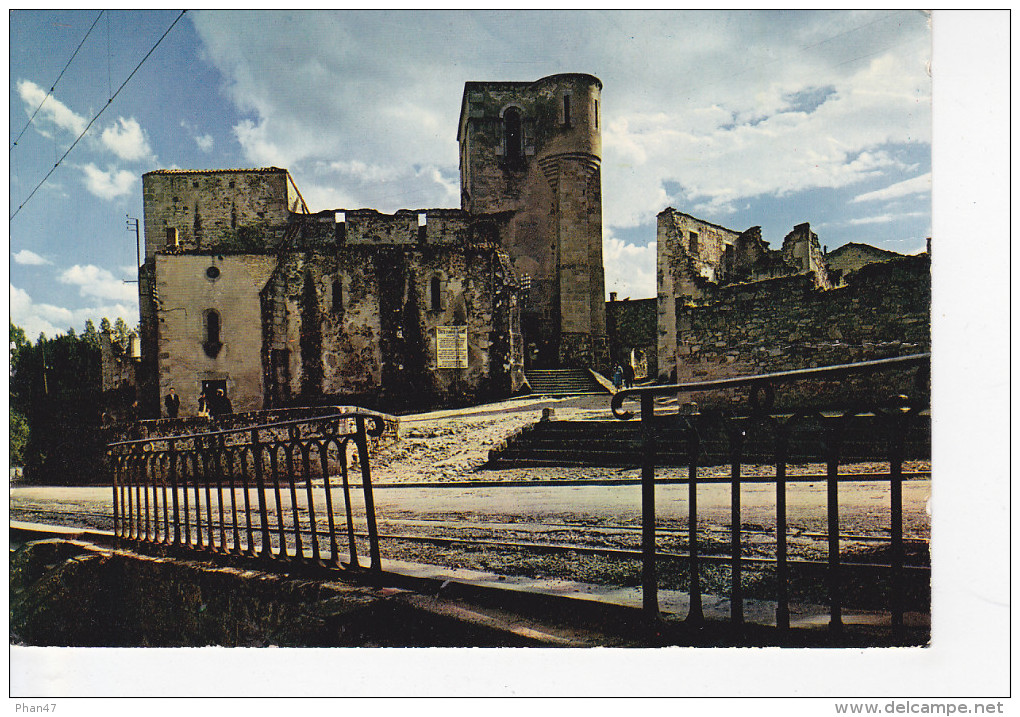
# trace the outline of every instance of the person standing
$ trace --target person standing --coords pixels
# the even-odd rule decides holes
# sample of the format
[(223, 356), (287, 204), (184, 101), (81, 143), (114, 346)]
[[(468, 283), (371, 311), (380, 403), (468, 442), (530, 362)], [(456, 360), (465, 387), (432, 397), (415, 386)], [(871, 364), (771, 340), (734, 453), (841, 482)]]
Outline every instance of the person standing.
[(180, 405), (180, 398), (176, 395), (174, 387), (170, 387), (167, 395), (165, 396), (164, 400), (167, 416), (170, 418), (177, 418), (178, 416)]
[(229, 414), (233, 412), (231, 403), (229, 399), (225, 394), (225, 390), (221, 388), (216, 390), (215, 394), (210, 401), (210, 415), (217, 416)]
[(635, 376), (634, 369), (630, 361), (625, 361), (623, 365), (623, 379), (625, 388), (632, 388)]

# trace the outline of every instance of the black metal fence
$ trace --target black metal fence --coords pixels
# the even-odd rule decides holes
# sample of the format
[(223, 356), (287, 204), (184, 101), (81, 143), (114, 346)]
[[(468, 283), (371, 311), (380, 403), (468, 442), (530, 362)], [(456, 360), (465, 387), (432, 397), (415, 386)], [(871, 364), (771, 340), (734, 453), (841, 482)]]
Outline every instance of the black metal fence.
[[(320, 417), (185, 435), (110, 443), (106, 452), (112, 480), (115, 535), (123, 540), (211, 553), (253, 556), (268, 560), (315, 563), (360, 570), (359, 543), (367, 537), (368, 569), (379, 570), (381, 566), (371, 480), (368, 439), (383, 434), (384, 415), (352, 409)], [(356, 501), (349, 471), (361, 470), (360, 501)]]
[[(742, 542), (741, 488), (748, 480), (740, 475), (752, 449), (755, 463), (765, 462), (775, 466), (775, 577), (776, 625), (783, 630), (790, 627), (790, 567), (787, 513), (787, 469), (791, 462), (820, 462), (826, 465), (827, 562), (825, 566), (830, 630), (837, 633), (843, 631), (842, 605), (845, 566), (841, 561), (839, 483), (851, 479), (839, 472), (849, 438), (853, 435), (867, 443), (864, 453), (880, 452), (888, 463), (889, 562), (877, 568), (888, 574), (890, 623), (895, 634), (902, 634), (904, 622), (903, 462), (908, 450), (915, 457), (930, 457), (930, 438), (926, 443), (929, 397), (929, 353), (860, 363), (704, 382), (622, 390), (612, 398), (613, 416), (626, 421), (635, 414), (622, 408), (627, 400), (640, 401), (642, 469), (642, 605), (647, 613), (658, 616), (658, 580), (656, 560), (655, 472), (663, 438), (680, 441), (688, 457), (688, 490), (687, 561), (690, 605), (686, 621), (695, 624), (703, 621), (701, 578), (702, 565), (698, 529), (698, 497), (699, 467), (706, 466), (706, 458), (724, 455), (730, 467), (731, 501), (729, 561), (730, 571), (730, 623), (739, 628), (744, 622), (743, 568), (747, 560)], [(874, 385), (888, 385), (880, 379), (892, 372), (909, 375), (907, 393), (803, 409), (776, 411), (777, 397), (785, 387), (795, 393), (798, 382), (848, 383), (866, 377), (875, 377)], [(682, 396), (722, 390), (738, 392), (742, 403), (725, 409), (699, 410), (694, 403), (684, 403)], [(664, 396), (677, 405), (655, 409)], [(852, 455), (861, 453), (859, 444)]]

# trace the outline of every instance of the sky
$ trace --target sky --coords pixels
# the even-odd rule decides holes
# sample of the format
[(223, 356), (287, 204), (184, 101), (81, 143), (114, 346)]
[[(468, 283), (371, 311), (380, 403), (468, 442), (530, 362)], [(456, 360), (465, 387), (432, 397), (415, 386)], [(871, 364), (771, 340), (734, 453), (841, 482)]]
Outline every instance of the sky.
[[(10, 315), (31, 338), (82, 329), (87, 319), (123, 317), (131, 326), (138, 322), (135, 234), (127, 219), (142, 219), (141, 175), (158, 168), (204, 169), (276, 166), (289, 169), (311, 210), (369, 208), (382, 211), (459, 206), (457, 120), (465, 81), (529, 81), (565, 71), (593, 74), (603, 80), (603, 232), (606, 291), (634, 299), (654, 297), (656, 214), (668, 206), (738, 231), (757, 225), (774, 249), (798, 223), (809, 222), (828, 250), (857, 241), (906, 254), (921, 251), (931, 233), (931, 17), (920, 11), (563, 11), (188, 12), (174, 25), (180, 11), (63, 11), (17, 11), (10, 13)], [(99, 111), (88, 132), (67, 152)]]

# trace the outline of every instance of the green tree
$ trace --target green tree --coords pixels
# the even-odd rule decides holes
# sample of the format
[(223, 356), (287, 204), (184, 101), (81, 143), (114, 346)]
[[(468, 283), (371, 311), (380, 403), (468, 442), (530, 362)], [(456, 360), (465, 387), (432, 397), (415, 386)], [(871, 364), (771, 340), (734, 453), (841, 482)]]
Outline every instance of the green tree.
[(108, 318), (102, 317), (100, 325), (100, 332), (111, 332), (111, 324)]
[(113, 328), (115, 339), (119, 343), (126, 346), (129, 330), (130, 330), (126, 322), (120, 317), (118, 317), (115, 322)]
[(82, 340), (86, 342), (89, 346), (99, 349), (101, 345), (100, 336), (92, 320), (90, 319), (86, 321), (85, 329), (82, 335)]
[(29, 437), (29, 424), (27, 418), (21, 413), (14, 409), (10, 409), (10, 442), (9, 467), (24, 466), (25, 458), (25, 450)]
[(10, 326), (10, 342), (15, 345), (15, 350), (18, 351), (29, 343), (24, 330), (21, 327), (15, 326), (11, 321)]
[(11, 368), (9, 381), (11, 461), (20, 460), (33, 480), (62, 480), (76, 471), (81, 472), (89, 458), (91, 449), (87, 448), (90, 426), (98, 426), (101, 386), (100, 349), (97, 342), (72, 330), (51, 339), (42, 334), (34, 344), (26, 340), (23, 330), (11, 324)]

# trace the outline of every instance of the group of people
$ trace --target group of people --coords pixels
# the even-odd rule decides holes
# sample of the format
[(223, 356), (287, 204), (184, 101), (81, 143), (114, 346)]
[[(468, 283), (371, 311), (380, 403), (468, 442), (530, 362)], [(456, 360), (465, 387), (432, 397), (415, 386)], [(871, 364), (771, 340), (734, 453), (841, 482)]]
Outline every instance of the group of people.
[[(233, 413), (233, 408), (230, 400), (226, 395), (224, 389), (218, 388), (214, 392), (207, 388), (202, 391), (198, 399), (198, 417), (220, 416)], [(167, 395), (163, 398), (168, 418), (178, 418), (180, 407), (180, 398), (176, 395), (174, 387), (170, 387)]]
[(618, 390), (622, 388), (630, 388), (633, 386), (635, 375), (634, 369), (630, 362), (625, 362), (622, 367), (618, 363), (613, 373), (612, 379), (614, 386)]

